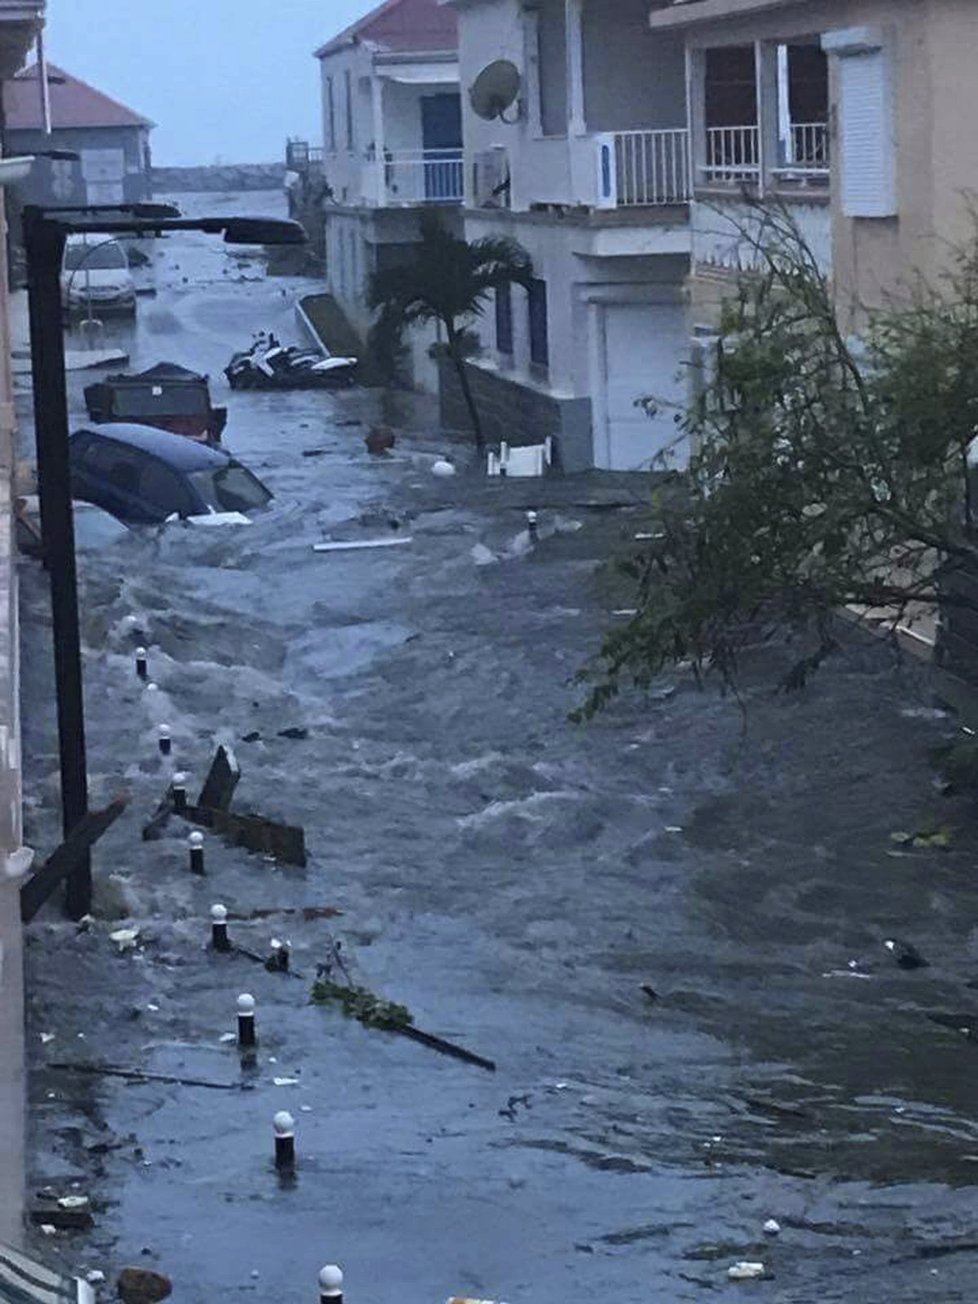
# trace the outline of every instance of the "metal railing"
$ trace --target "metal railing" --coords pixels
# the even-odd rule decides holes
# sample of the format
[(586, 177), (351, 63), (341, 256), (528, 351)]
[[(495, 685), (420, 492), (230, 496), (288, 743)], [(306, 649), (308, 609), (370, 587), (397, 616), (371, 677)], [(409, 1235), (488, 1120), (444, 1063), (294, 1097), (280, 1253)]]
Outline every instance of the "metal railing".
[(643, 206), (687, 203), (689, 199), (689, 132), (684, 128), (659, 130), (618, 132), (614, 137), (617, 206)]
[(708, 128), (706, 132), (706, 160), (702, 170), (705, 181), (723, 184), (757, 180), (759, 173), (759, 129), (757, 125), (744, 126), (729, 126)]
[(452, 149), (388, 152), (378, 164), (383, 170), (383, 193), (388, 203), (456, 203), (462, 201), (464, 190), (463, 152), (459, 149)]
[(822, 121), (812, 123), (792, 123), (789, 132), (787, 165), (799, 169), (823, 171), (829, 168), (829, 152), (828, 125)]
[(322, 147), (310, 145), (307, 141), (299, 139), (289, 139), (286, 146), (286, 163), (289, 170), (302, 173), (313, 168), (321, 168), (324, 161), (324, 151)]

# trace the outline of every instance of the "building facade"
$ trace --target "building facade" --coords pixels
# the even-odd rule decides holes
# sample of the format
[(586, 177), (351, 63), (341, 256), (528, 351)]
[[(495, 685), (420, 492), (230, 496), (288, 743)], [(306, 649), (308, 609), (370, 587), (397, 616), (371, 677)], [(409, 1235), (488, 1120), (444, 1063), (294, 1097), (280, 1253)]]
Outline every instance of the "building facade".
[[(328, 190), (323, 207), (328, 288), (361, 338), (365, 339), (372, 318), (366, 303), (370, 273), (408, 259), (420, 233), (419, 214), (424, 207), (438, 206), (446, 222), (455, 225), (462, 194), (462, 130), (455, 14), (432, 0), (389, 0), (315, 52), (320, 64), (323, 114), (323, 173)], [(438, 375), (427, 351), (436, 338), (432, 330), (413, 330), (409, 341), (411, 377), (418, 387), (434, 389)]]
[[(17, 1245), (23, 1233), (25, 1087), (23, 1044), (24, 1040), (23, 966), (18, 877), (10, 873), (10, 856), (21, 847), (22, 835), (17, 601), (12, 504), (15, 468), (14, 392), (11, 370), (11, 341), (5, 239), (0, 239), (0, 1048), (0, 1240)], [(0, 78), (12, 77), (23, 64), (43, 24), (44, 0), (0, 0)], [(3, 192), (0, 188), (0, 225), (5, 226)]]
[[(553, 435), (563, 469), (638, 470), (660, 460), (680, 466), (686, 457), (675, 419), (686, 397), (687, 325), (685, 291), (691, 249), (684, 46), (682, 35), (651, 32), (648, 0), (447, 0), (459, 13), (465, 149), (465, 235), (511, 236), (532, 256), (536, 281), (531, 293), (515, 288), (497, 300), (494, 315), (482, 324), (483, 354), (471, 363), (472, 382), (496, 416), (491, 434), (514, 441)], [(519, 96), (500, 116), (487, 116), (474, 85), (495, 64), (506, 64), (518, 74)]]
[(907, 296), (921, 277), (934, 284), (956, 249), (975, 236), (973, 196), (978, 188), (978, 138), (970, 127), (971, 87), (967, 59), (978, 46), (978, 8), (968, 0), (700, 0), (674, 4), (651, 14), (652, 31), (681, 36), (686, 45), (691, 126), (693, 261), (691, 304), (694, 324), (709, 326), (740, 265), (749, 262), (749, 212), (742, 193), (786, 205), (823, 268), (831, 276), (842, 321), (856, 330), (868, 310)]
[(47, 97), (50, 113), (51, 133), (45, 132), (44, 93), (37, 63), (3, 82), (4, 139), (8, 153), (29, 154), (35, 151), (65, 150), (79, 154), (78, 161), (39, 159), (28, 181), (18, 190), (23, 203), (49, 204), (82, 203), (105, 204), (142, 201), (152, 196), (151, 178), (150, 121), (51, 63), (47, 64)]

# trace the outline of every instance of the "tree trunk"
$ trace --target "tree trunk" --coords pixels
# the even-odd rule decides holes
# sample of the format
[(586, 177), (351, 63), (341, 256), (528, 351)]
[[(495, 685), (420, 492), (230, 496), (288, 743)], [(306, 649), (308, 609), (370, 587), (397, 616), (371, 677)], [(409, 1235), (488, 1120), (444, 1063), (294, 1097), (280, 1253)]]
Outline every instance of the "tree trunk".
[(445, 322), (449, 351), (456, 370), (462, 392), (471, 420), (477, 450), (482, 454), (485, 443), (481, 420), (466, 370), (465, 360), (461, 353), (458, 334), (453, 322)]

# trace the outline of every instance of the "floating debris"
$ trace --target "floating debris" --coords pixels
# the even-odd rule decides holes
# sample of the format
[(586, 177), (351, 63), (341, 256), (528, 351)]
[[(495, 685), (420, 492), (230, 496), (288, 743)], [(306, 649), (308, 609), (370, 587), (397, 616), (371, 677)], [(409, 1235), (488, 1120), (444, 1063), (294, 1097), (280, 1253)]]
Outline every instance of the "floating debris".
[(767, 1275), (765, 1265), (758, 1261), (739, 1261), (729, 1268), (727, 1274), (728, 1279), (734, 1281), (744, 1281), (761, 1279)]

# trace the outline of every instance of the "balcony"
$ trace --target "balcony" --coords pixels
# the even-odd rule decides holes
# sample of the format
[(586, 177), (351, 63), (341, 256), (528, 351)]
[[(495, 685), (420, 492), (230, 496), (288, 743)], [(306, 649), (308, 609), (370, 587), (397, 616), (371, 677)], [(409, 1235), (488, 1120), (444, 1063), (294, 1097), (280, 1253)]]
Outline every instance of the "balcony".
[(689, 132), (683, 128), (675, 129), (619, 132), (598, 137), (600, 173), (598, 207), (628, 208), (685, 204), (690, 198), (689, 175)]
[(387, 152), (382, 163), (374, 159), (374, 167), (381, 173), (379, 190), (382, 205), (457, 204), (462, 201), (464, 190), (464, 176), (463, 153), (462, 149), (432, 149), (426, 150)]
[[(708, 186), (758, 186), (761, 179), (761, 157), (760, 128), (755, 124), (707, 128), (704, 155), (698, 170), (700, 182)], [(802, 186), (827, 186), (830, 174), (828, 128), (826, 122), (788, 123), (780, 136), (776, 162), (767, 169), (775, 188)]]

